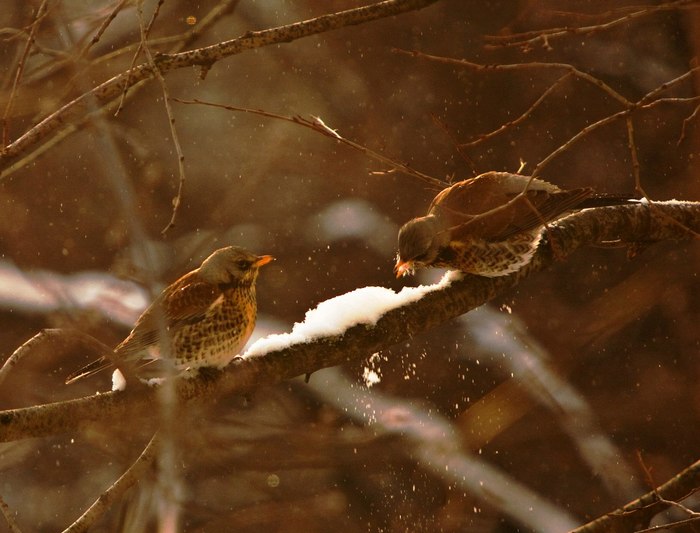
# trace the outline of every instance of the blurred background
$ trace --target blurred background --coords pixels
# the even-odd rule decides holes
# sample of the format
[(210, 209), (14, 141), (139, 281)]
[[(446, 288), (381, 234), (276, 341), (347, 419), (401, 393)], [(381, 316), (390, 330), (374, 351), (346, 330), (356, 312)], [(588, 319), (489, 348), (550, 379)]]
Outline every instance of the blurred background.
[[(552, 532), (603, 514), (648, 490), (648, 474), (659, 485), (698, 458), (698, 245), (683, 242), (652, 244), (630, 261), (624, 249), (589, 248), (529, 279), (484, 309), (344, 369), (315, 373), (309, 386), (297, 381), (259, 389), (250, 398), (226, 397), (188, 417), (179, 443), (183, 531), (529, 531), (549, 522)], [(150, 299), (149, 279), (163, 286), (194, 267), (214, 249), (234, 243), (278, 259), (262, 271), (258, 284), (259, 335), (287, 331), (319, 302), (362, 286), (399, 287), (437, 281), (440, 271), (395, 281), (392, 272), (398, 227), (424, 212), (437, 190), (316, 132), (282, 121), (198, 105), (172, 104), (185, 161), (186, 179), (175, 227), (163, 235), (178, 188), (177, 159), (158, 82), (131, 91), (120, 114), (91, 120), (5, 176), (0, 184), (0, 349), (3, 359), (43, 327), (76, 328), (112, 345), (120, 341)], [(472, 147), (463, 144), (522, 115), (566, 71), (538, 66), (510, 71), (474, 70), (395, 52), (408, 49), (482, 64), (567, 63), (596, 77), (633, 102), (698, 64), (698, 9), (662, 9), (598, 31), (568, 34), (527, 47), (488, 47), (484, 37), (550, 28), (595, 25), (627, 15), (620, 2), (440, 1), (426, 9), (237, 55), (216, 63), (202, 81), (198, 69), (185, 68), (166, 75), (170, 96), (318, 118), (345, 137), (441, 180), (462, 179), (490, 170), (516, 171), (524, 161), (525, 173), (587, 125), (622, 109), (610, 95), (579, 79), (565, 79), (524, 121)], [(0, 493), (26, 531), (53, 531), (67, 526), (133, 462), (151, 434), (136, 420), (54, 437), (3, 444), (0, 448)], [(136, 6), (128, 0), (94, 47), (79, 56), (117, 1), (53, 0), (38, 29), (8, 116), (10, 141), (68, 101), (129, 67), (140, 35)], [(670, 102), (633, 114), (642, 186), (652, 199), (699, 199), (697, 120), (683, 121), (694, 112), (694, 103)], [(591, 186), (607, 194), (636, 192), (625, 124), (619, 120), (586, 136), (545, 168), (541, 176), (563, 187)], [(95, 355), (69, 343), (42, 346), (21, 362), (0, 391), (2, 409), (74, 398), (110, 389), (108, 374), (66, 388), (64, 378)], [(241, 0), (187, 48), (193, 48), (360, 5), (357, 0)], [(1, 109), (5, 109), (39, 1), (6, 0), (0, 15)], [(184, 2), (165, 2), (151, 33), (154, 39), (182, 34), (218, 5), (216, 1)], [(475, 461), (473, 480), (495, 469), (506, 481), (492, 487), (502, 498), (489, 497), (467, 481), (446, 476), (436, 444)], [(151, 482), (146, 480), (102, 519), (96, 531), (139, 530)], [(528, 523), (508, 488), (519, 484), (538, 502)], [(663, 94), (685, 99), (697, 94), (697, 74)], [(354, 409), (360, 400), (378, 405), (374, 420)], [(497, 404), (485, 401), (496, 391), (503, 391)], [(144, 11), (149, 18), (155, 3), (145, 2)], [(167, 53), (173, 42), (152, 47)]]

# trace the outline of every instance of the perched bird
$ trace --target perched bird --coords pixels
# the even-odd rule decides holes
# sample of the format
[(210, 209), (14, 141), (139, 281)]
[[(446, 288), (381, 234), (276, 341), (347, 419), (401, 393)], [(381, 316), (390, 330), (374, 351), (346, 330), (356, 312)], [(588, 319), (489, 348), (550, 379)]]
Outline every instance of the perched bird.
[[(426, 216), (413, 219), (400, 228), (398, 239), (399, 252), (394, 270), (398, 277), (413, 272), (414, 268), (430, 266), (448, 268), (488, 277), (503, 276), (514, 272), (529, 263), (541, 239), (544, 226), (571, 211), (587, 208), (627, 203), (631, 201), (630, 197), (596, 196), (592, 187), (563, 190), (543, 180), (505, 172), (489, 172), (473, 178), (458, 182), (438, 193), (431, 203)], [(517, 198), (525, 190), (525, 194)]]
[(272, 261), (274, 257), (267, 255), (258, 256), (240, 247), (232, 246), (217, 250), (204, 260), (200, 267), (186, 274), (167, 287), (143, 313), (139, 318), (130, 334), (115, 348), (113, 357), (102, 357), (70, 375), (66, 380), (67, 384), (113, 366), (112, 359), (123, 360), (127, 366), (131, 364), (136, 370), (154, 361), (165, 362), (161, 355), (162, 331), (167, 335), (166, 339), (174, 369), (180, 371), (208, 366), (224, 366), (241, 351), (254, 329), (257, 311), (255, 284), (260, 267)]

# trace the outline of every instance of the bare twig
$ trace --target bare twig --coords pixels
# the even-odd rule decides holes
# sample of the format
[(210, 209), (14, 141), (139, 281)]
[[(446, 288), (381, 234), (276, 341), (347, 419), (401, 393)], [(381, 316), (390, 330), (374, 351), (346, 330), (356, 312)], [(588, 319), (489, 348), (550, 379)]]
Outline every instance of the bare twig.
[[(643, 197), (649, 199), (649, 197), (641, 184), (640, 167), (634, 135), (634, 129), (631, 116), (628, 115), (625, 120), (628, 137), (628, 145), (630, 152), (631, 160), (636, 191)], [(696, 237), (700, 236), (699, 234), (691, 229), (686, 227), (669, 217), (668, 222), (674, 224), (679, 224), (680, 228), (692, 234)], [(667, 216), (663, 211), (659, 211), (659, 216), (663, 217)], [(655, 204), (650, 201), (650, 205), (652, 209), (656, 209)]]
[[(192, 29), (179, 35), (148, 41), (149, 45), (168, 43), (177, 43), (171, 48), (170, 53), (176, 53), (199, 37), (208, 28), (234, 8), (240, 0), (224, 0), (216, 6)], [(77, 122), (69, 125), (52, 135), (49, 140), (29, 152), (26, 156), (19, 159), (2, 172), (0, 176), (7, 176), (22, 168), (80, 129), (86, 123), (92, 119), (91, 115), (87, 115)], [(91, 62), (93, 66), (103, 61), (107, 61), (119, 55), (136, 49), (138, 43), (103, 56)], [(114, 100), (104, 106), (104, 111), (108, 112), (119, 104), (119, 100)], [(135, 94), (145, 81), (131, 87), (129, 97)]]
[(110, 13), (106, 16), (93, 36), (90, 40), (80, 51), (77, 59), (79, 60), (85, 56), (92, 46), (98, 43), (104, 33), (129, 0), (118, 0)]
[(549, 95), (553, 93), (562, 83), (574, 74), (572, 72), (565, 74), (557, 80), (544, 91), (536, 101), (532, 103), (528, 109), (523, 112), (520, 116), (513, 120), (503, 124), (496, 129), (488, 133), (478, 135), (473, 140), (462, 143), (462, 146), (472, 147), (482, 142), (492, 138), (505, 131), (516, 126), (521, 123), (531, 115), (537, 107), (539, 107)]
[[(137, 11), (139, 19), (139, 25), (141, 38), (132, 57), (131, 63), (127, 73), (132, 71), (136, 63), (141, 52), (145, 47), (147, 38), (165, 0), (158, 0), (151, 18), (146, 28), (143, 27), (142, 12), (142, 8), (143, 0), (137, 0)], [(114, 113), (115, 116), (119, 115), (124, 105), (128, 90), (131, 86), (127, 77), (117, 108)], [(162, 74), (150, 55), (151, 54), (147, 54), (147, 60), (150, 67), (156, 77), (162, 79)]]
[(682, 123), (681, 134), (680, 134), (676, 144), (678, 147), (686, 137), (686, 134), (688, 126), (692, 121), (696, 119), (696, 118), (700, 112), (700, 106), (696, 106), (692, 114), (685, 118)]
[[(173, 70), (197, 65), (207, 67), (223, 59), (249, 50), (292, 41), (305, 37), (349, 26), (356, 25), (423, 8), (438, 0), (386, 0), (377, 3), (257, 32), (249, 32), (239, 38), (190, 51), (167, 55), (163, 54), (156, 58), (156, 63), (162, 74)], [(95, 103), (104, 106), (121, 95), (125, 88), (145, 80), (152, 79), (155, 75), (153, 68), (150, 64), (144, 63), (105, 82), (78, 97), (50, 115), (7, 146), (0, 156), (0, 176), (4, 176), (7, 168), (24, 154), (48, 137), (66, 126), (80, 121), (91, 112)]]
[[(457, 139), (454, 133), (445, 122), (435, 115), (432, 115), (432, 119), (449, 138), (455, 148), (462, 159), (469, 167), (473, 176), (479, 174), (477, 167), (474, 161), (466, 152), (463, 145)], [(451, 177), (448, 181), (451, 183), (454, 181)]]
[[(595, 86), (619, 103), (624, 108), (587, 125), (563, 144), (551, 152), (534, 167), (532, 174), (533, 178), (539, 176), (544, 168), (556, 158), (572, 148), (577, 142), (599, 129), (615, 122), (632, 116), (634, 112), (640, 109), (650, 109), (658, 105), (674, 103), (693, 103), (699, 100), (697, 96), (682, 98), (660, 98), (662, 93), (688, 80), (693, 73), (700, 67), (693, 67), (681, 75), (660, 85), (649, 92), (636, 102), (631, 101), (601, 80), (568, 64), (562, 63), (544, 63), (540, 62), (492, 65), (482, 65), (462, 59), (442, 57), (415, 51), (410, 51), (395, 49), (396, 52), (407, 54), (415, 57), (440, 63), (460, 66), (480, 71), (504, 71), (542, 69), (564, 70), (570, 75), (585, 81)], [(535, 106), (540, 104), (543, 98), (549, 95), (554, 87), (563, 81), (566, 76), (558, 78), (529, 109), (517, 119), (502, 126), (490, 133), (478, 136), (476, 140), (465, 144), (470, 145), (501, 132), (519, 122), (531, 113)]]
[(562, 70), (595, 86), (602, 90), (623, 105), (627, 106), (632, 104), (630, 101), (603, 81), (567, 63), (554, 63), (538, 62), (503, 64), (496, 64), (488, 65), (475, 63), (464, 59), (439, 56), (428, 54), (415, 50), (405, 50), (394, 48), (395, 52), (430, 61), (445, 64), (453, 65), (480, 71), (510, 71), (540, 69), (553, 70)]
[(8, 526), (11, 533), (22, 533), (21, 530), (12, 515), (12, 511), (2, 497), (0, 495), (0, 510)]
[(159, 444), (158, 433), (155, 433), (140, 455), (136, 460), (108, 489), (104, 491), (86, 511), (72, 524), (64, 530), (64, 533), (81, 533), (89, 530), (108, 509), (116, 501), (130, 488), (137, 483), (154, 463)]
[(34, 20), (28, 33), (26, 43), (16, 69), (15, 74), (3, 115), (2, 122), (2, 151), (4, 151), (9, 141), (9, 122), (16, 93), (18, 87), (24, 71), (25, 64), (34, 43), (35, 36), (40, 24), (47, 12), (47, 6), (48, 0), (43, 0), (38, 9)]
[(48, 343), (67, 342), (73, 343), (95, 354), (109, 358), (122, 373), (126, 377), (137, 382), (132, 370), (124, 364), (123, 360), (115, 356), (113, 349), (89, 334), (76, 330), (57, 328), (44, 329), (26, 341), (13, 352), (0, 369), (0, 386), (4, 383), (13, 368), (25, 357), (29, 355), (40, 346)]
[[(593, 533), (615, 531), (656, 531), (658, 528), (643, 528), (654, 516), (670, 506), (670, 502), (680, 501), (696, 491), (700, 485), (700, 460), (679, 473), (670, 480), (617, 510), (606, 514), (576, 529), (571, 533)], [(697, 517), (693, 516), (688, 520), (697, 521)], [(665, 524), (664, 528), (672, 527), (672, 524)]]
[(289, 122), (305, 127), (322, 134), (357, 150), (371, 158), (389, 166), (393, 169), (415, 177), (431, 185), (440, 189), (448, 185), (443, 181), (420, 172), (403, 163), (398, 162), (355, 142), (341, 136), (337, 131), (330, 128), (318, 117), (304, 118), (300, 116), (287, 116), (257, 109), (244, 108), (199, 100), (183, 100), (175, 98), (174, 101), (185, 104), (199, 104), (224, 109), (230, 111), (249, 113)]
[[(143, 25), (142, 0), (138, 5), (137, 10), (139, 17), (139, 25), (141, 33), (141, 45), (146, 54), (148, 61), (151, 65), (162, 90), (165, 109), (167, 115), (172, 138), (178, 162), (178, 172), (179, 176), (177, 193), (172, 202), (173, 206), (170, 220), (161, 232), (162, 236), (166, 234), (168, 230), (174, 227), (179, 207), (181, 203), (184, 184), (186, 179), (184, 163), (184, 155), (175, 124), (175, 120), (168, 88), (165, 80), (160, 70), (155, 61), (147, 41), (148, 35), (157, 16), (159, 10), (162, 5), (162, 1), (159, 2), (147, 27)], [(122, 103), (125, 96), (125, 93), (122, 98)]]
[[(491, 49), (506, 47), (519, 47), (526, 51), (532, 49), (537, 42), (541, 41), (543, 47), (550, 49), (549, 40), (569, 35), (574, 36), (585, 35), (608, 30), (619, 25), (626, 24), (635, 19), (647, 16), (661, 11), (676, 10), (690, 8), (697, 8), (698, 0), (677, 0), (656, 6), (646, 6), (636, 11), (629, 12), (610, 21), (587, 26), (574, 26), (553, 28), (542, 30), (536, 30), (508, 35), (492, 35), (485, 38), (488, 44), (484, 48)], [(605, 18), (616, 15), (618, 11), (610, 11), (600, 16)]]

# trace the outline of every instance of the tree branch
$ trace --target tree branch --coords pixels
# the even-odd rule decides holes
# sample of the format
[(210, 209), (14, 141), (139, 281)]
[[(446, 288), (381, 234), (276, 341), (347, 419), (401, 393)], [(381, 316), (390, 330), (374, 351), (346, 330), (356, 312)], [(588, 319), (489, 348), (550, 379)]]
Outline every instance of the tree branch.
[[(660, 486), (650, 491), (619, 509), (606, 514), (572, 531), (572, 533), (587, 533), (636, 531), (647, 526), (653, 517), (668, 507), (672, 501), (680, 501), (698, 490), (700, 483), (700, 462), (699, 460)], [(667, 524), (663, 526), (670, 529), (673, 524)]]
[[(550, 244), (542, 244), (529, 265), (514, 275), (496, 278), (468, 276), (447, 286), (436, 287), (419, 300), (390, 310), (373, 325), (361, 324), (349, 328), (343, 334), (324, 337), (251, 356), (236, 359), (226, 370), (214, 375), (206, 374), (193, 379), (178, 381), (178, 395), (182, 401), (201, 401), (227, 393), (244, 393), (262, 385), (275, 383), (326, 367), (362, 360), (372, 353), (389, 347), (476, 308), (515, 286), (524, 278), (552, 264), (554, 257)], [(615, 240), (631, 243), (670, 240), (687, 240), (700, 230), (700, 203), (674, 201), (586, 210), (561, 220), (548, 229), (547, 242), (556, 241), (556, 257), (561, 260), (583, 246)], [(155, 391), (144, 387), (133, 387), (125, 392), (112, 392), (74, 400), (0, 412), (0, 442), (73, 431), (83, 424), (98, 420), (127, 420), (134, 416), (156, 416), (158, 411), (147, 408), (155, 402)]]
[[(163, 75), (173, 70), (199, 65), (207, 69), (220, 60), (245, 51), (275, 44), (290, 42), (305, 37), (421, 9), (438, 0), (386, 0), (371, 5), (322, 16), (288, 25), (247, 33), (238, 38), (201, 48), (174, 54), (160, 54), (155, 57), (155, 65)], [(0, 154), (0, 173), (30, 149), (55, 132), (81, 120), (93, 110), (95, 105), (101, 107), (118, 97), (129, 87), (155, 76), (154, 65), (145, 62), (110, 79), (68, 103), (47, 117), (4, 148)]]

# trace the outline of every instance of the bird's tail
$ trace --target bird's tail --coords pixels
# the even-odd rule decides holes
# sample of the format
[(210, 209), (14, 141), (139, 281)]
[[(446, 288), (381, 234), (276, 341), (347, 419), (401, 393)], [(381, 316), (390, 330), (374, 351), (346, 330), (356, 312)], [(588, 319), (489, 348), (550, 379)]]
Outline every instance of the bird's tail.
[(576, 209), (583, 209), (599, 207), (613, 206), (631, 204), (638, 204), (640, 200), (631, 196), (621, 195), (613, 195), (597, 194), (586, 199), (576, 205)]
[(67, 376), (64, 384), (70, 384), (78, 380), (95, 374), (112, 366), (112, 362), (107, 357), (103, 356)]

